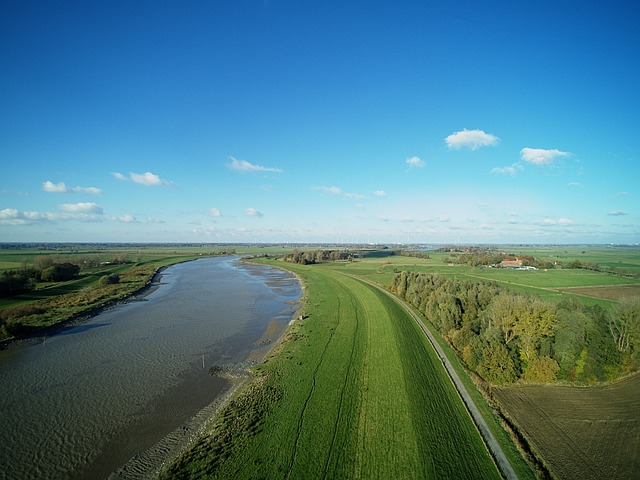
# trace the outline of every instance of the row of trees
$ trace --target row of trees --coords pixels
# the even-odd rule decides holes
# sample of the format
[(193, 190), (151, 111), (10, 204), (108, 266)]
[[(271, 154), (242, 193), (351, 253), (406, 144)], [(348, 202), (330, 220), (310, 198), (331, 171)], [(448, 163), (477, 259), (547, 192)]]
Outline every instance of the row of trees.
[(0, 276), (0, 297), (8, 297), (28, 292), (35, 289), (38, 282), (58, 282), (71, 280), (79, 274), (80, 270), (80, 266), (70, 263), (62, 263), (58, 264), (53, 264), (41, 270), (33, 268), (29, 268), (17, 270), (10, 270), (3, 272)]
[(349, 260), (353, 259), (352, 254), (346, 250), (324, 250), (320, 249), (308, 251), (302, 251), (295, 249), (290, 253), (283, 254), (282, 260), (287, 262), (301, 264), (315, 264), (330, 261)]
[(449, 256), (443, 258), (444, 263), (460, 265), (466, 265), (474, 267), (479, 266), (490, 266), (499, 264), (504, 260), (522, 260), (524, 266), (532, 266), (541, 269), (551, 269), (555, 268), (557, 262), (544, 258), (537, 258), (529, 255), (525, 256), (517, 256), (493, 250), (470, 248), (463, 252), (454, 252)]
[(531, 382), (550, 382), (560, 379), (573, 382), (590, 383), (612, 379), (638, 368), (640, 357), (640, 302), (637, 298), (622, 301), (612, 314), (597, 306), (588, 307), (569, 298), (556, 303), (511, 291), (492, 283), (448, 279), (440, 275), (411, 272), (401, 272), (394, 276), (390, 289), (419, 309), (449, 342), (469, 368), (493, 384), (508, 384), (520, 379)]
[(515, 255), (502, 252), (492, 249), (487, 249), (476, 247), (466, 247), (458, 249), (448, 248), (442, 248), (437, 251), (442, 252), (450, 252), (449, 256), (443, 257), (443, 262), (449, 264), (476, 266), (487, 266), (496, 265), (505, 260), (522, 260), (524, 266), (531, 266), (541, 269), (552, 269), (556, 268), (575, 269), (582, 269), (622, 276), (631, 277), (638, 277), (635, 272), (627, 268), (623, 268), (612, 266), (607, 266), (576, 259), (566, 262), (559, 260), (553, 260), (546, 258), (540, 258), (529, 255)]
[(637, 273), (627, 268), (622, 268), (613, 266), (609, 266), (601, 265), (596, 263), (592, 263), (576, 259), (571, 261), (564, 264), (562, 268), (571, 269), (581, 269), (588, 270), (622, 276), (629, 277), (638, 277)]

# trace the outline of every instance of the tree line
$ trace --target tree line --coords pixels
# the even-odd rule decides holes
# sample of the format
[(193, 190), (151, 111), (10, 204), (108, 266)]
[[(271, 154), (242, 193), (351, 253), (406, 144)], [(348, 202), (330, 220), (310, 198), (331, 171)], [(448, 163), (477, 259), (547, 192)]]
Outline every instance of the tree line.
[(519, 380), (542, 383), (560, 380), (585, 384), (615, 379), (620, 376), (637, 370), (640, 365), (640, 301), (637, 297), (622, 300), (611, 313), (597, 305), (589, 306), (567, 297), (556, 303), (533, 296), (515, 292), (490, 282), (451, 279), (438, 275), (403, 271), (394, 275), (390, 289), (417, 308), (437, 329), (454, 349), (468, 368), (493, 384), (508, 384)]
[[(100, 255), (42, 255), (35, 257), (31, 266), (24, 264), (22, 268), (7, 270), (0, 274), (0, 298), (4, 298), (22, 294), (34, 290), (39, 282), (58, 282), (67, 281), (77, 277), (82, 269), (95, 268), (106, 264), (111, 265), (129, 263), (128, 255), (122, 254), (113, 255), (108, 261), (104, 261)], [(117, 283), (116, 278), (112, 276), (102, 282)]]
[(517, 255), (510, 253), (506, 253), (495, 250), (476, 247), (462, 247), (456, 248), (448, 247), (439, 248), (437, 252), (443, 252), (450, 253), (450, 255), (443, 257), (443, 262), (449, 264), (475, 266), (487, 266), (498, 265), (504, 260), (521, 260), (524, 266), (531, 266), (541, 269), (552, 269), (556, 268), (571, 269), (581, 269), (621, 276), (633, 278), (637, 278), (638, 274), (631, 269), (597, 264), (577, 259), (564, 262), (561, 260), (552, 260), (548, 258), (542, 258), (529, 255)]
[(305, 251), (301, 251), (295, 248), (291, 253), (286, 253), (282, 256), (282, 260), (287, 262), (306, 265), (307, 264), (315, 264), (329, 261), (350, 260), (354, 259), (352, 253), (347, 250), (325, 250), (321, 249)]

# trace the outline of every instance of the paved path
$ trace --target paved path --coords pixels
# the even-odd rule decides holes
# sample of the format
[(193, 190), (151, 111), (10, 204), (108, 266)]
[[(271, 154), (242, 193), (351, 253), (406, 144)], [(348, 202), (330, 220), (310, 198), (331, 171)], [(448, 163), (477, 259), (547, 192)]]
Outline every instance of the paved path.
[(508, 480), (519, 480), (510, 463), (489, 428), (463, 383), (442, 349), (434, 337), (410, 305), (405, 301), (379, 285), (375, 283), (356, 276), (347, 275), (364, 282), (378, 289), (387, 295), (391, 297), (406, 309), (411, 315), (426, 335), (439, 356), (442, 360), (444, 366), (450, 377), (452, 382), (459, 393), (479, 431), (489, 451), (492, 455), (503, 477)]

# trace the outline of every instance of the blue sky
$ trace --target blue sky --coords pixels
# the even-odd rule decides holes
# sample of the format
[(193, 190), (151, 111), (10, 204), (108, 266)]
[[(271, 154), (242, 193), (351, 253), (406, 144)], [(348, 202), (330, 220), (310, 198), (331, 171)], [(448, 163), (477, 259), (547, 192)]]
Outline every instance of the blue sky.
[(231, 2), (215, 1), (4, 2), (0, 31), (0, 241), (109, 242), (625, 243), (640, 243), (640, 86), (640, 14), (633, 2), (421, 2), (417, 1), (317, 2), (240, 0)]

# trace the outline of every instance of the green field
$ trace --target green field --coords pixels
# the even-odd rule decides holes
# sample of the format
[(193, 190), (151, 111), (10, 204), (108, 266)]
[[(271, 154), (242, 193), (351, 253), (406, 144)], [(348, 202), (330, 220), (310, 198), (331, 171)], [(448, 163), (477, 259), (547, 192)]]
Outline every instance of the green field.
[[(230, 404), (220, 421), (203, 440), (165, 475), (170, 478), (289, 478), (501, 478), (477, 430), (435, 352), (408, 313), (396, 302), (374, 287), (321, 266), (284, 265), (303, 277), (306, 287), (304, 318), (295, 322), (281, 345), (256, 371), (256, 379), (245, 395)], [(515, 461), (523, 478), (532, 478), (527, 466), (517, 457)]]
[[(559, 260), (561, 265), (574, 260), (624, 269), (615, 274), (583, 269), (556, 269), (523, 271), (451, 265), (445, 252), (429, 252), (429, 259), (396, 255), (389, 249), (357, 249), (353, 260), (305, 266), (268, 259), (260, 260), (295, 272), (306, 282), (304, 318), (295, 322), (264, 364), (255, 367), (255, 377), (241, 394), (233, 398), (207, 435), (166, 473), (166, 477), (261, 478), (499, 478), (499, 473), (432, 347), (410, 316), (398, 303), (350, 274), (386, 287), (396, 273), (404, 270), (433, 273), (464, 280), (490, 282), (552, 300), (572, 297), (587, 305), (597, 304), (613, 312), (617, 293), (635, 292), (640, 283), (640, 250), (620, 247), (508, 247), (510, 252)], [(15, 307), (44, 306), (45, 314), (33, 323), (33, 328), (48, 325), (140, 289), (160, 266), (232, 250), (238, 254), (275, 255), (293, 250), (291, 246), (173, 246), (73, 247), (60, 251), (0, 250), (0, 270), (24, 268), (38, 255), (99, 255), (107, 262), (116, 254), (127, 259), (126, 264), (106, 264), (85, 270), (73, 281), (40, 285), (35, 292), (0, 301), (0, 315)], [(435, 334), (520, 478), (533, 478), (533, 474), (501, 426), (496, 413), (478, 391), (450, 346)], [(121, 273), (122, 283), (111, 291), (98, 284), (101, 276), (113, 272)], [(553, 436), (551, 432), (542, 432), (543, 443)], [(580, 408), (574, 406), (574, 418), (581, 418)], [(525, 418), (524, 412), (513, 414)]]

